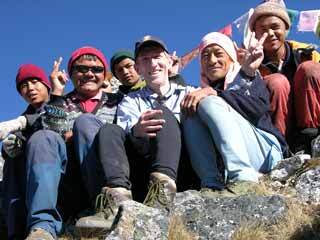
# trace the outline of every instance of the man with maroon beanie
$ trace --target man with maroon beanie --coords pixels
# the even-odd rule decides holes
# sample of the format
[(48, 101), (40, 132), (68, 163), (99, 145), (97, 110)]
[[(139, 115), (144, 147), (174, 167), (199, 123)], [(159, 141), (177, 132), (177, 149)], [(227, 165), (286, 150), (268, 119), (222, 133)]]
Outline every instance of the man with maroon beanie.
[(46, 108), (55, 109), (57, 114), (61, 114), (65, 121), (60, 121), (63, 126), (59, 126), (54, 115), (55, 111), (43, 114), (40, 118), (43, 126), (29, 138), (26, 149), (27, 166), (26, 171), (27, 178), (26, 201), (28, 215), (26, 221), (29, 234), (27, 240), (38, 239), (54, 239), (62, 230), (63, 220), (90, 206), (88, 200), (95, 199), (103, 184), (102, 173), (95, 157), (92, 157), (91, 145), (96, 134), (101, 126), (106, 123), (113, 123), (115, 119), (116, 108), (121, 99), (120, 95), (103, 92), (101, 88), (107, 72), (108, 65), (104, 56), (98, 49), (91, 47), (84, 47), (78, 49), (72, 54), (68, 63), (68, 72), (74, 86), (73, 91), (63, 97), (63, 92), (66, 82), (65, 77), (61, 77), (61, 73), (58, 69), (61, 61), (55, 62), (54, 69), (50, 76), (52, 83), (52, 93)]
[[(5, 219), (7, 227), (8, 238), (11, 239), (18, 238), (22, 238), (25, 232), (26, 218), (27, 211), (25, 205), (25, 190), (26, 177), (25, 173), (26, 165), (25, 151), (26, 142), (30, 135), (30, 129), (19, 131), (26, 127), (26, 118), (21, 116), (16, 119), (8, 122), (11, 122), (7, 126), (16, 132), (13, 134), (6, 133), (7, 137), (3, 141), (3, 146), (2, 155), (5, 160), (3, 174), (3, 207)], [(42, 111), (44, 104), (48, 101), (51, 85), (44, 70), (37, 66), (32, 64), (23, 64), (18, 70), (16, 78), (16, 87), (18, 92), (25, 100), (29, 105), (22, 115), (31, 115), (36, 114)], [(1, 127), (1, 131), (5, 132), (5, 128)]]

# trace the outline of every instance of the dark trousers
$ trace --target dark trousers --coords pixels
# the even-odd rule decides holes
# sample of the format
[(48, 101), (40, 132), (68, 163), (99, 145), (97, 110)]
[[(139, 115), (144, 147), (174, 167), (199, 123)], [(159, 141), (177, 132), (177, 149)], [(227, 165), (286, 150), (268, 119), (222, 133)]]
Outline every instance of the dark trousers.
[[(183, 190), (188, 189), (187, 185), (197, 185), (197, 180), (185, 152), (181, 155), (182, 145), (182, 137), (179, 124), (173, 114), (167, 108), (163, 107), (163, 114), (162, 118), (166, 121), (162, 129), (157, 132), (157, 136), (151, 139), (137, 138), (127, 136), (123, 130), (118, 125), (107, 124), (102, 127), (97, 135), (95, 144), (97, 153), (102, 165), (105, 176), (105, 185), (111, 187), (123, 187), (132, 190), (133, 198), (138, 201), (142, 201), (147, 191), (150, 173), (155, 172), (159, 172), (165, 174), (180, 183)], [(196, 179), (192, 184), (185, 182), (176, 175), (178, 175), (179, 161), (184, 172), (179, 171), (180, 175), (189, 180)], [(182, 155), (185, 158), (180, 161)]]

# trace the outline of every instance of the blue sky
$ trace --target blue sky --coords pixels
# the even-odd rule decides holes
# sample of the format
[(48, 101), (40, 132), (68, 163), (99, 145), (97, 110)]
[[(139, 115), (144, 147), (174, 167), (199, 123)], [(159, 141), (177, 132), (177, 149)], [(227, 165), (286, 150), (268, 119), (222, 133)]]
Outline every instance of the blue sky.
[[(114, 52), (120, 48), (133, 49), (135, 42), (143, 36), (149, 34), (160, 38), (166, 42), (170, 51), (175, 51), (180, 56), (197, 46), (200, 40), (206, 33), (219, 30), (258, 4), (262, 0), (230, 1), (214, 1), (210, 0), (190, 1), (172, 1), (166, 0), (158, 1), (136, 0), (132, 1), (86, 0), (0, 0), (0, 7), (0, 40), (1, 56), (0, 61), (2, 86), (0, 92), (0, 121), (4, 121), (19, 115), (27, 106), (20, 95), (16, 92), (15, 83), (15, 76), (20, 65), (26, 63), (33, 63), (42, 67), (49, 76), (54, 60), (61, 56), (63, 57), (62, 68), (66, 69), (66, 65), (70, 55), (76, 49), (86, 45), (90, 45), (99, 48), (105, 55), (108, 61)], [(311, 10), (320, 8), (319, 0), (306, 0), (302, 1), (286, 0), (287, 8), (299, 10)], [(186, 81), (197, 86), (199, 79), (199, 71), (198, 60), (196, 59), (181, 73)], [(297, 33), (293, 29), (288, 38), (306, 42), (320, 43), (312, 33)], [(68, 89), (72, 88), (72, 82), (68, 82)]]

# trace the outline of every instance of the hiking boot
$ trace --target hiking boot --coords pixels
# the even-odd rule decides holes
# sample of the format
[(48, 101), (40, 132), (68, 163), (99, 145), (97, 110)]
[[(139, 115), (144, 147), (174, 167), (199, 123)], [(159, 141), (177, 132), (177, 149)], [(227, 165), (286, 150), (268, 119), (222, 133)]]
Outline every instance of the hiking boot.
[(80, 230), (87, 230), (93, 232), (97, 232), (105, 230), (110, 229), (113, 223), (114, 219), (117, 214), (120, 204), (124, 201), (132, 199), (131, 191), (121, 187), (113, 188), (108, 187), (104, 187), (101, 192), (96, 198), (95, 209), (95, 214), (91, 216), (82, 217), (77, 221), (75, 226)]
[(50, 233), (45, 230), (41, 228), (37, 228), (33, 230), (29, 233), (29, 234), (27, 238), (24, 240), (54, 240), (54, 238)]
[(231, 182), (226, 185), (226, 190), (236, 195), (262, 195), (262, 196), (270, 194), (269, 193), (267, 189), (266, 189), (261, 185), (255, 182), (249, 181), (233, 181), (235, 182)]
[(143, 203), (144, 204), (150, 207), (160, 208), (164, 208), (168, 210), (169, 211), (173, 203), (175, 197), (176, 191), (176, 186), (175, 181), (168, 176), (164, 174), (157, 172), (153, 172), (150, 176), (149, 190), (145, 199)]
[(319, 129), (315, 128), (306, 128), (304, 129), (298, 130), (295, 137), (295, 141), (294, 152), (296, 153), (298, 152), (307, 154), (311, 154), (312, 149), (311, 148), (311, 141), (315, 138), (316, 138), (319, 133)]

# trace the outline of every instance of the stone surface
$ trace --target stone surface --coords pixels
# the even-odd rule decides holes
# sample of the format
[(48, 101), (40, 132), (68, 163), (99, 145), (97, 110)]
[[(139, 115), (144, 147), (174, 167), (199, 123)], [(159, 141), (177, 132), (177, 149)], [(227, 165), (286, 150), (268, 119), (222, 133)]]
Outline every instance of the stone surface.
[(168, 239), (168, 223), (169, 219), (167, 211), (148, 207), (144, 205), (134, 201), (126, 201), (120, 208), (114, 224), (115, 229), (109, 233), (105, 240), (120, 240), (139, 239), (143, 240), (164, 239)]
[[(230, 239), (233, 233), (241, 224), (248, 223), (248, 224), (261, 222), (271, 224), (275, 224), (278, 219), (286, 214), (286, 206), (284, 198), (276, 195), (267, 197), (257, 196), (223, 197), (210, 197), (202, 195), (200, 192), (190, 190), (182, 193), (178, 193), (174, 207), (170, 214), (181, 218), (189, 232), (193, 233), (199, 239)], [(132, 201), (126, 201), (123, 205), (114, 225), (114, 230), (109, 233), (106, 239), (151, 239), (168, 239), (168, 224), (170, 217), (167, 211), (147, 207), (139, 203)]]

